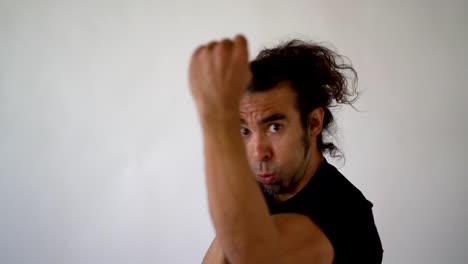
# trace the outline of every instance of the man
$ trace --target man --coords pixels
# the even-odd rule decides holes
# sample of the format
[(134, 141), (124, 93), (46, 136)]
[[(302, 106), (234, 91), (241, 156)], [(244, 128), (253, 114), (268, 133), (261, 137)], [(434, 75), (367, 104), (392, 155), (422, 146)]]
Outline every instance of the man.
[(203, 132), (206, 180), (210, 213), (217, 234), (204, 259), (203, 263), (381, 263), (383, 251), (372, 213), (372, 204), (324, 158), (323, 153), (328, 152), (335, 157), (337, 149), (332, 143), (324, 141), (323, 134), (332, 124), (333, 117), (329, 109), (333, 102), (352, 104), (356, 88), (348, 88), (344, 71), (356, 72), (351, 66), (341, 63), (341, 57), (332, 51), (319, 45), (293, 41), (273, 49), (262, 51), (254, 61), (249, 64), (246, 38), (240, 35), (231, 40), (227, 39), (199, 47), (193, 54), (190, 65), (190, 88), (196, 104)]

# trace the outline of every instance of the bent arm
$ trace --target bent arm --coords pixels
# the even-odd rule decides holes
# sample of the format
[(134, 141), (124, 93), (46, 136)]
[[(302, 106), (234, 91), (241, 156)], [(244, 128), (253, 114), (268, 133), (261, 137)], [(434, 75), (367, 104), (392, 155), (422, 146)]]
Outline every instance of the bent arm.
[(271, 216), (264, 198), (248, 165), (243, 142), (239, 132), (239, 121), (237, 117), (229, 122), (203, 122), (205, 149), (205, 156), (208, 196), (210, 211), (217, 235), (215, 240), (206, 255), (214, 254), (213, 259), (221, 259), (226, 258), (229, 263), (299, 263), (303, 262), (314, 263), (330, 263), (333, 258), (333, 248), (329, 241), (321, 230), (307, 217), (294, 214), (282, 214)]
[(229, 263), (225, 257), (221, 247), (220, 247), (219, 243), (216, 238), (212, 241), (212, 242), (205, 255), (202, 264), (229, 264)]
[(239, 131), (240, 123), (238, 112), (236, 115), (226, 116), (224, 120), (202, 119), (204, 142), (205, 166), (209, 208), (219, 243), (228, 261), (232, 263), (273, 263), (277, 260), (278, 232), (270, 216), (266, 202), (256, 182), (255, 177), (248, 164), (244, 145)]

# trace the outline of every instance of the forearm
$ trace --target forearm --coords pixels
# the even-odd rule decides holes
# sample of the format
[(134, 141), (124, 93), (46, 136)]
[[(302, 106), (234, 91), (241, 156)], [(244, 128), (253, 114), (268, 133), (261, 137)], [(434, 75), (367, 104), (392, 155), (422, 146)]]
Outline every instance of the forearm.
[(240, 260), (244, 261), (253, 257), (265, 260), (271, 257), (276, 250), (275, 248), (278, 235), (268, 211), (267, 205), (260, 190), (257, 185), (254, 176), (249, 167), (243, 143), (239, 131), (239, 120), (237, 116), (223, 120), (202, 120), (204, 140), (204, 147), (206, 179), (210, 212), (219, 242), (228, 260), (234, 263)]

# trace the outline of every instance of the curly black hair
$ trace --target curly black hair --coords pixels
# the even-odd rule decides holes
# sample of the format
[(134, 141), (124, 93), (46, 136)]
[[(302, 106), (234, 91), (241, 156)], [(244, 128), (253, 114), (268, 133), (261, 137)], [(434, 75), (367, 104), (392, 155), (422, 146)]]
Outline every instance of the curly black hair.
[(343, 157), (342, 152), (331, 142), (324, 142), (323, 132), (331, 134), (330, 130), (334, 118), (329, 108), (342, 104), (352, 105), (358, 99), (357, 82), (357, 73), (347, 58), (320, 44), (295, 39), (270, 49), (263, 49), (254, 60), (249, 63), (253, 77), (252, 82), (246, 90), (251, 93), (271, 90), (281, 82), (289, 82), (297, 95), (297, 105), (304, 130), (308, 125), (308, 114), (319, 106), (324, 110), (323, 131), (317, 136), (317, 148), (323, 153), (328, 152), (331, 157)]

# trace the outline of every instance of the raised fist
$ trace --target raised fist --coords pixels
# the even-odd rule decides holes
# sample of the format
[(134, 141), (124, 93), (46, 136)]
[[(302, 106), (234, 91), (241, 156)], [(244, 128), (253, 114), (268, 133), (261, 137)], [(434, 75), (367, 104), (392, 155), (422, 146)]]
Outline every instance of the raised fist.
[(219, 42), (214, 41), (199, 47), (193, 53), (190, 64), (189, 73), (190, 88), (198, 109), (200, 115), (212, 117), (223, 117), (223, 115), (232, 114), (238, 115), (240, 99), (251, 79), (251, 74), (248, 61), (248, 51), (246, 37), (239, 35), (232, 39), (225, 39)]

